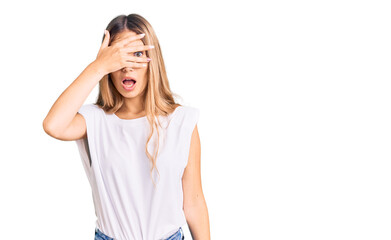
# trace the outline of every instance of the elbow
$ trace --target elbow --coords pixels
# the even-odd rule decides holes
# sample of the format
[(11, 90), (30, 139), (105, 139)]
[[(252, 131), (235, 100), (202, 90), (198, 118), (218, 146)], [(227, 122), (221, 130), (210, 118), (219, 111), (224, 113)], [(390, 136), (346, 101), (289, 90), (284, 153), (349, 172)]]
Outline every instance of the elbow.
[(56, 132), (57, 132), (51, 123), (46, 120), (46, 117), (42, 123), (43, 131), (44, 129), (45, 133), (54, 138), (58, 138), (55, 136), (57, 136)]
[(204, 208), (206, 206), (206, 202), (204, 197), (202, 193), (201, 196), (190, 201), (185, 201), (183, 205), (183, 209), (186, 215), (187, 212), (189, 214), (187, 215), (192, 215), (193, 213), (198, 211), (200, 208)]
[(53, 131), (50, 125), (47, 123), (46, 118), (45, 119), (42, 124), (43, 129), (45, 132), (47, 134), (53, 137)]

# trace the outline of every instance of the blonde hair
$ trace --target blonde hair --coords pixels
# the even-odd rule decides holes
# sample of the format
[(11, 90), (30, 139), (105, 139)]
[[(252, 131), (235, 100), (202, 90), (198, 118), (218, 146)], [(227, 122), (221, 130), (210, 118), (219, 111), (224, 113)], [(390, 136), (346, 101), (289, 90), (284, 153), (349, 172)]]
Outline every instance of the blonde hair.
[[(145, 45), (153, 45), (156, 47), (146, 51), (146, 56), (152, 58), (148, 65), (147, 76), (147, 83), (145, 89), (141, 94), (144, 100), (143, 104), (150, 127), (150, 131), (145, 148), (145, 152), (150, 161), (151, 165), (150, 171), (152, 182), (156, 188), (155, 182), (152, 177), (152, 172), (155, 167), (160, 179), (160, 175), (156, 165), (157, 156), (159, 151), (159, 133), (158, 124), (161, 126), (159, 121), (155, 121), (158, 115), (166, 116), (173, 112), (177, 106), (181, 106), (181, 104), (176, 103), (173, 96), (180, 97), (171, 91), (165, 68), (162, 52), (156, 35), (152, 27), (146, 19), (137, 14), (131, 14), (129, 15), (120, 15), (111, 20), (106, 29), (110, 32), (110, 40), (109, 45), (116, 35), (124, 31), (132, 31), (138, 34), (145, 33), (144, 37), (140, 39)], [(111, 114), (120, 109), (124, 102), (123, 96), (117, 90), (113, 84), (110, 74), (103, 76), (99, 83), (99, 93), (95, 104), (101, 107), (106, 113)], [(148, 144), (152, 137), (156, 128), (157, 134), (157, 139), (153, 156), (148, 152)], [(101, 41), (103, 42), (104, 36)]]

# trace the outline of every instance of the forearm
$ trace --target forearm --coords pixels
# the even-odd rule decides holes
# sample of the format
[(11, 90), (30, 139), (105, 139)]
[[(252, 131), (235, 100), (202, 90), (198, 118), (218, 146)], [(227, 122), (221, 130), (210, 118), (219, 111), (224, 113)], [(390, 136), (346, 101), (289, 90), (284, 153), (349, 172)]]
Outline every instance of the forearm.
[(206, 203), (204, 198), (200, 200), (188, 207), (184, 207), (184, 211), (189, 229), (191, 233), (193, 240), (210, 240), (210, 231), (208, 211)]
[(44, 120), (43, 125), (45, 131), (53, 133), (62, 132), (71, 122), (89, 94), (104, 75), (96, 62), (91, 62), (83, 71), (64, 91), (58, 98), (55, 102)]

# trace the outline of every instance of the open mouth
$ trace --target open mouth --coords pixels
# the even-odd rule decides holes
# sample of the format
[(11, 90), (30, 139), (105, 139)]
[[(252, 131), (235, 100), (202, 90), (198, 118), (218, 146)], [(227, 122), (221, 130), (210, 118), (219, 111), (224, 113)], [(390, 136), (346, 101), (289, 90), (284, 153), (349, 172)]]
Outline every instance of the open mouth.
[(134, 89), (135, 88), (136, 80), (130, 77), (125, 77), (122, 81), (123, 88), (128, 91), (130, 91)]
[(132, 87), (136, 82), (137, 81), (131, 78), (126, 78), (122, 80), (122, 83), (127, 87)]

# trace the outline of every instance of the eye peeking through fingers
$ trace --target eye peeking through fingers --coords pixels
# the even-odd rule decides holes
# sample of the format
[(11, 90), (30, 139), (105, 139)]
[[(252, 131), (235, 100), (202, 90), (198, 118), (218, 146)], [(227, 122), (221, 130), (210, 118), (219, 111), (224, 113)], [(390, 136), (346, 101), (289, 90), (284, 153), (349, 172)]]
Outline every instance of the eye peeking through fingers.
[[(137, 57), (141, 57), (143, 53), (142, 51), (137, 51), (139, 52), (135, 52), (134, 55)], [(141, 53), (141, 55), (139, 54), (137, 53)]]

